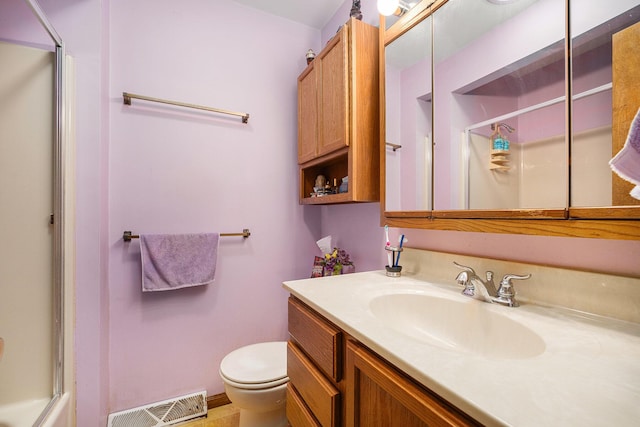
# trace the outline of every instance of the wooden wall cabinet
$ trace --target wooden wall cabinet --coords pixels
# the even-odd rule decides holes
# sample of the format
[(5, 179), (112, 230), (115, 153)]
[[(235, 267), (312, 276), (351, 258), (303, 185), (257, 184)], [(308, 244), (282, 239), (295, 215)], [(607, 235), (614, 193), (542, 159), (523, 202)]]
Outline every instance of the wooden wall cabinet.
[(288, 373), (290, 380), (287, 393), (287, 417), (292, 427), (327, 426), (366, 427), (385, 427), (393, 425), (410, 427), (427, 426), (472, 426), (481, 425), (429, 390), (423, 387), (361, 344), (294, 297), (289, 298), (289, 330), (291, 338), (288, 344)]
[[(378, 29), (352, 17), (337, 33), (298, 78), (298, 160), (300, 172), (300, 204), (320, 204), (379, 201), (379, 178), (380, 174), (379, 157), (379, 60)], [(348, 192), (312, 197), (315, 180), (318, 175), (323, 175), (332, 183), (335, 178), (339, 186), (344, 177), (349, 177)]]

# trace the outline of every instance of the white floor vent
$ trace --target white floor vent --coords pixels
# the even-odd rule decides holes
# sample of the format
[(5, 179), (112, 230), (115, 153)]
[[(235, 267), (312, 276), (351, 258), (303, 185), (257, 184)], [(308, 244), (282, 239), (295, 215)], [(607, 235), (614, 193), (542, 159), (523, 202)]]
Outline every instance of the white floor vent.
[(110, 414), (108, 418), (108, 422), (107, 427), (155, 427), (168, 426), (207, 414), (206, 391), (182, 396), (176, 398)]

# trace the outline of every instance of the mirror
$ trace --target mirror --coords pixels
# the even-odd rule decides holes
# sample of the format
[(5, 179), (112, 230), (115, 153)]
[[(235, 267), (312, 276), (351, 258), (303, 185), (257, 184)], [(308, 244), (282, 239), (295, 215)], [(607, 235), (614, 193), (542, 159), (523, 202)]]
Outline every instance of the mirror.
[(385, 204), (388, 211), (431, 210), (431, 135), (432, 124), (431, 79), (431, 17), (427, 17), (418, 24), (390, 43), (385, 48), (385, 94), (386, 126), (385, 171), (386, 180), (385, 193)]
[(633, 186), (611, 172), (609, 161), (623, 147), (632, 118), (640, 106), (640, 95), (638, 91), (637, 72), (640, 41), (640, 3), (636, 0), (623, 0), (607, 3), (584, 0), (572, 0), (570, 10), (572, 83), (571, 184), (571, 207), (599, 207), (640, 205), (640, 201), (631, 197), (629, 193)]
[[(632, 122), (640, 106), (637, 76), (640, 72), (640, 0), (597, 1), (591, 0), (439, 0), (419, 2), (411, 16), (404, 16), (389, 26), (381, 25), (386, 58), (384, 66), (383, 131), (387, 142), (403, 146), (394, 152), (391, 145), (382, 151), (386, 174), (382, 210), (385, 224), (398, 227), (640, 240), (640, 201), (629, 196), (634, 186), (612, 172), (608, 162), (623, 148)], [(403, 75), (409, 74), (415, 55), (427, 55), (429, 41), (432, 45), (430, 71), (426, 66), (419, 80), (403, 81)], [(430, 160), (418, 144), (420, 134), (429, 135), (420, 125), (427, 125), (430, 105), (432, 121)], [(421, 44), (409, 41), (421, 32), (422, 19)], [(585, 218), (591, 221), (565, 221)]]
[[(489, 1), (450, 0), (434, 14), (434, 164), (434, 210), (474, 209), (489, 210), (550, 208), (563, 210), (567, 205), (568, 161), (565, 143), (565, 67), (564, 63), (565, 8), (564, 1), (522, 0), (500, 4)], [(466, 31), (450, 31), (461, 27)]]

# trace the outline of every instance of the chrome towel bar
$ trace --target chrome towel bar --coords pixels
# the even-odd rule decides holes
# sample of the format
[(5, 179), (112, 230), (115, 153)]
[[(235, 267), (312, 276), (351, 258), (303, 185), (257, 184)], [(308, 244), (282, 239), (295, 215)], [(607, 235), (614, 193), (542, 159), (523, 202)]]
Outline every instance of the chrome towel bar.
[(162, 103), (171, 105), (202, 110), (218, 113), (237, 116), (241, 117), (244, 124), (248, 123), (249, 115), (248, 113), (237, 112), (203, 106), (156, 98), (123, 92), (123, 103), (126, 105), (132, 105), (132, 99), (137, 99), (152, 102)]
[[(243, 229), (243, 231), (239, 233), (221, 233), (220, 236), (222, 237), (241, 236), (244, 238), (248, 238), (251, 234), (249, 229)], [(132, 239), (136, 239), (140, 237), (139, 235), (135, 235), (130, 231), (124, 231), (123, 234), (123, 239), (126, 243), (127, 242), (131, 241)]]
[(393, 150), (394, 152), (401, 148), (402, 148), (402, 146), (397, 144), (389, 143), (391, 142), (386, 142), (386, 146), (390, 146)]

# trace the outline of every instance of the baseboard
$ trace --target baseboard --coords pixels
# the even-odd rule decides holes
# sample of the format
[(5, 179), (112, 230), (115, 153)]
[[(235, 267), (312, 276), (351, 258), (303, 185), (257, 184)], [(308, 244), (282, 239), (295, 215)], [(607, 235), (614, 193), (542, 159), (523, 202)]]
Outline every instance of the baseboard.
[(207, 406), (209, 409), (225, 405), (231, 403), (225, 392), (211, 396), (208, 396), (206, 400), (207, 402)]

